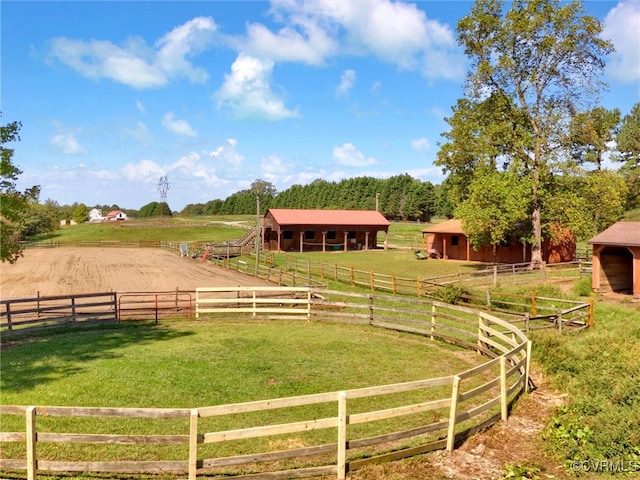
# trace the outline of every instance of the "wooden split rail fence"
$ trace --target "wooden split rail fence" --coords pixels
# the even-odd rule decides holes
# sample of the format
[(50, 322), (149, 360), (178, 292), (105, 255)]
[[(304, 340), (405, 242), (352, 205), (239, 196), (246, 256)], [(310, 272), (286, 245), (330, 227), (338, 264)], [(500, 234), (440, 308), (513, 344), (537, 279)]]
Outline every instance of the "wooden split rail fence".
[(51, 296), (38, 296), (29, 298), (11, 299), (0, 299), (0, 330), (4, 334), (13, 334), (36, 329), (69, 326), (87, 325), (98, 323), (115, 323), (118, 319), (116, 293), (112, 292), (100, 293)]
[[(259, 304), (270, 310), (294, 292), (312, 307), (308, 312), (291, 303), (299, 318), (316, 321), (362, 323), (419, 335), (427, 342), (441, 340), (470, 348), (488, 356), (489, 360), (458, 374), (401, 383), (234, 404), (186, 408), (128, 408), (28, 406), (1, 405), (0, 416), (24, 416), (24, 431), (0, 432), (0, 442), (18, 442), (24, 445), (23, 458), (0, 458), (0, 470), (26, 470), (28, 480), (36, 479), (39, 472), (185, 473), (192, 480), (201, 475), (222, 475), (226, 478), (261, 478), (278, 479), (328, 475), (345, 480), (347, 473), (371, 464), (399, 459), (439, 449), (452, 450), (467, 437), (508, 416), (510, 404), (529, 387), (531, 343), (520, 328), (489, 313), (443, 303), (313, 289), (256, 290), (246, 301), (238, 301), (247, 289), (240, 289), (215, 293), (206, 288), (198, 293), (230, 296), (221, 313), (219, 303), (196, 300), (202, 316), (228, 315), (235, 306), (237, 312), (252, 313)], [(130, 445), (148, 449), (147, 458), (157, 456), (161, 446), (182, 446), (183, 459), (137, 459), (127, 457), (126, 449), (116, 460), (107, 460), (96, 450), (96, 458), (85, 458), (87, 449), (81, 449), (82, 460), (72, 458), (40, 446), (60, 444), (109, 444), (111, 448)], [(100, 432), (71, 430), (75, 420), (86, 417), (104, 417)], [(150, 434), (126, 433), (133, 419), (155, 422)], [(271, 450), (247, 451), (250, 439), (272, 438)], [(221, 455), (216, 447), (222, 444), (235, 445), (242, 454)], [(255, 415), (268, 410), (282, 414), (264, 416), (257, 426)], [(67, 417), (63, 423), (53, 424), (47, 417)], [(156, 422), (173, 422), (166, 430)], [(368, 424), (379, 425), (374, 429), (362, 430)], [(392, 406), (385, 398), (395, 398)]]

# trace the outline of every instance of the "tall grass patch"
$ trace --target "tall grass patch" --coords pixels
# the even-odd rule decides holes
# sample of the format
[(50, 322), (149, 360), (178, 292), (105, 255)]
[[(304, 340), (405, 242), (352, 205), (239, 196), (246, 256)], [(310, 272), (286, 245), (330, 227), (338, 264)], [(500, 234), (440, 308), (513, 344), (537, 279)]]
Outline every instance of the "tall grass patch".
[(554, 385), (570, 395), (568, 404), (560, 408), (544, 432), (545, 438), (553, 449), (566, 460), (591, 460), (608, 459), (640, 461), (640, 311), (637, 307), (614, 305), (598, 302), (596, 306), (596, 327), (575, 335), (560, 336), (552, 332), (540, 332), (533, 335), (534, 358), (549, 375)]

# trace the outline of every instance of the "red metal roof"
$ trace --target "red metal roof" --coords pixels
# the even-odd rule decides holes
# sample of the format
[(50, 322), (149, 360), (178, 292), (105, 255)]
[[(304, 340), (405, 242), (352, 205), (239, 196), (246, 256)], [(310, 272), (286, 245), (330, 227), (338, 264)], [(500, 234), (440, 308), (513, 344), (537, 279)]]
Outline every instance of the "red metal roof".
[(589, 244), (593, 244), (619, 246), (640, 246), (640, 222), (618, 222), (613, 225), (588, 241)]
[(272, 217), (280, 226), (287, 225), (306, 225), (329, 226), (375, 226), (382, 227), (386, 229), (390, 223), (380, 212), (372, 210), (333, 210), (311, 209), (269, 209), (266, 215)]

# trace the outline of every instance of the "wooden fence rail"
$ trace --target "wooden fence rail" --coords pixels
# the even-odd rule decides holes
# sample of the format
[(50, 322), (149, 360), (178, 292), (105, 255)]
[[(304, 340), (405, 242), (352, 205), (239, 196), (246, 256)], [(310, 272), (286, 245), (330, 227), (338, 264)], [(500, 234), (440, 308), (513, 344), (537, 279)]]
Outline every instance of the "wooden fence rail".
[[(393, 460), (444, 448), (450, 450), (470, 435), (507, 416), (509, 404), (528, 389), (531, 343), (519, 327), (490, 313), (434, 301), (313, 289), (273, 288), (269, 290), (255, 290), (248, 298), (250, 304), (273, 306), (271, 299), (279, 304), (293, 293), (309, 304), (313, 321), (349, 321), (418, 334), (427, 342), (439, 339), (474, 349), (491, 358), (480, 365), (454, 375), (395, 384), (241, 403), (193, 408), (109, 408), (33, 406), (0, 406), (0, 415), (24, 415), (25, 431), (0, 433), (0, 442), (23, 442), (26, 451), (23, 459), (0, 458), (0, 469), (26, 470), (28, 479), (35, 479), (39, 471), (157, 473), (181, 473), (194, 480), (199, 475), (221, 474), (233, 478), (298, 478), (323, 475), (344, 479), (348, 473), (369, 464)], [(37, 445), (46, 443), (132, 445), (148, 445), (156, 451), (158, 445), (182, 445), (186, 449), (183, 460), (164, 460), (74, 461), (41, 454)], [(240, 442), (255, 438), (301, 435), (316, 431), (325, 433), (315, 442), (282, 450), (246, 452), (229, 456), (216, 455), (207, 445)], [(125, 422), (112, 425), (113, 431), (105, 433), (104, 424), (99, 433), (58, 431), (48, 422), (41, 427), (38, 418), (53, 416), (76, 418), (89, 416), (111, 418)], [(127, 434), (126, 422), (132, 419), (183, 422), (177, 433), (175, 423), (170, 433), (149, 435)], [(239, 299), (248, 292), (240, 287), (235, 291), (202, 292), (227, 296), (226, 311), (242, 312), (247, 304)], [(399, 429), (395, 423), (372, 437), (358, 427), (373, 422), (385, 422), (408, 417), (414, 422)], [(391, 407), (384, 402), (363, 405), (358, 399), (375, 398), (419, 392), (419, 397), (401, 397), (404, 401)], [(282, 420), (270, 415), (259, 425), (243, 416), (267, 410), (286, 412)], [(295, 461), (295, 468), (281, 469), (287, 459)], [(215, 420), (223, 417), (232, 418), (231, 423)], [(313, 461), (304, 463), (303, 459), (313, 455)], [(65, 420), (66, 429), (74, 423)], [(333, 441), (323, 441), (327, 434)]]
[(27, 329), (31, 330), (72, 325), (95, 323), (116, 322), (118, 317), (116, 298), (116, 293), (112, 292), (100, 293), (82, 294), (25, 298), (0, 300), (0, 332), (7, 334), (18, 333)]

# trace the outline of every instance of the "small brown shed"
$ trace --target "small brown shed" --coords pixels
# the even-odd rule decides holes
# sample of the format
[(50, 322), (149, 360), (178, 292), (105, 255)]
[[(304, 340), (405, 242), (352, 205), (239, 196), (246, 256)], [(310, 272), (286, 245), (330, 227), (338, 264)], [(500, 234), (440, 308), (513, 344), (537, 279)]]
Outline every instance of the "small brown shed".
[[(475, 251), (463, 230), (461, 220), (451, 219), (444, 222), (423, 229), (422, 233), (425, 243), (425, 247), (430, 254), (447, 259), (494, 263), (525, 263), (531, 261), (531, 244), (524, 244), (516, 240), (510, 243), (497, 246), (495, 250), (491, 246), (481, 247)], [(568, 233), (557, 237), (564, 237), (564, 240), (553, 242), (545, 240), (542, 246), (542, 251), (543, 260), (547, 263), (558, 263), (571, 261), (575, 259), (576, 246), (572, 234)]]
[(593, 250), (592, 257), (592, 287), (595, 292), (611, 292), (628, 293), (640, 297), (640, 222), (618, 222), (587, 242), (592, 245)]
[(361, 210), (284, 209), (269, 209), (262, 220), (263, 238), (263, 249), (269, 251), (331, 251), (366, 250), (377, 248), (378, 240), (378, 232), (385, 232), (384, 249), (387, 247), (387, 234), (390, 223), (379, 211)]

